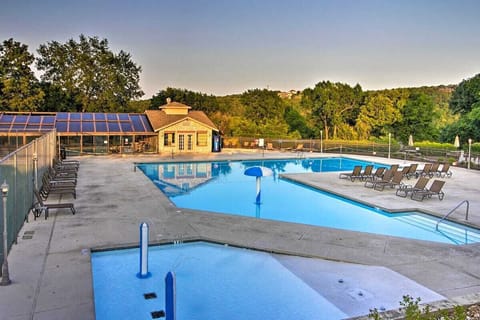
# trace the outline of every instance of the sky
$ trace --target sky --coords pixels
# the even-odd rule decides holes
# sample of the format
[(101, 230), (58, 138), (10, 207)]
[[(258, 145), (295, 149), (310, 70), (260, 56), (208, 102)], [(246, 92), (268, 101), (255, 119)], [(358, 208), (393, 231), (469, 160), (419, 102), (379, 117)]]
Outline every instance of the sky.
[(133, 62), (142, 67), (139, 83), (147, 98), (168, 87), (185, 89), (219, 96), (241, 93), (254, 88), (286, 91), (313, 88), (318, 82), (327, 81), (346, 83), (352, 86), (360, 84), (365, 91), (389, 88), (457, 84), (480, 73), (480, 0), (228, 0), (34, 0), (0, 0), (0, 42), (11, 38), (28, 46), (30, 52), (36, 55), (39, 45), (54, 41), (64, 43), (70, 39), (79, 40), (79, 34), (108, 40), (110, 49), (117, 54), (121, 49), (131, 54)]

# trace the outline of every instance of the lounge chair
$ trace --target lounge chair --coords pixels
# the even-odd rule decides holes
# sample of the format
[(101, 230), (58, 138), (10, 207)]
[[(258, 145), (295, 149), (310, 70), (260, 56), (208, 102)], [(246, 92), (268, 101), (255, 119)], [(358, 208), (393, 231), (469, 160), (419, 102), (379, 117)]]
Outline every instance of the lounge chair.
[(427, 184), (429, 180), (429, 178), (425, 177), (420, 177), (414, 186), (408, 185), (403, 185), (398, 188), (396, 192), (396, 195), (402, 197), (407, 197), (409, 193), (411, 193), (415, 191), (420, 191), (425, 190)]
[(389, 182), (392, 178), (394, 173), (395, 172), (390, 169), (388, 170), (386, 170), (381, 179), (377, 179), (369, 180), (365, 181), (365, 182), (364, 186), (368, 188), (374, 188), (376, 183), (383, 182)]
[(364, 170), (361, 174), (361, 180), (365, 180), (372, 176), (373, 166), (374, 165), (367, 165)]
[(442, 190), (443, 186), (446, 182), (442, 180), (434, 180), (432, 184), (429, 189), (413, 191), (411, 195), (411, 199), (419, 201), (423, 201), (426, 197), (430, 198), (434, 195), (438, 196), (439, 200), (443, 200), (444, 196), (444, 192)]
[(431, 169), (432, 165), (431, 163), (426, 163), (422, 169), (423, 170), (417, 170), (416, 175), (416, 177), (423, 176), (430, 176)]
[(368, 176), (364, 176), (363, 179), (363, 180), (367, 181), (367, 180), (371, 181), (378, 180), (382, 179), (383, 176), (385, 171), (385, 167), (378, 167), (375, 172)]
[(418, 165), (419, 164), (411, 164), (408, 171), (406, 172), (405, 176), (408, 180), (409, 179), (413, 177), (416, 177), (416, 173)]
[(394, 172), (398, 171), (399, 167), (399, 165), (397, 164), (393, 164), (392, 166), (391, 164), (390, 170), (392, 170)]
[(399, 171), (402, 173), (402, 177), (406, 177), (406, 176), (410, 169), (410, 166), (405, 166), (407, 167), (403, 167), (402, 170)]
[(31, 209), (34, 215), (34, 219), (36, 220), (36, 218), (40, 216), (44, 211), (45, 215), (45, 219), (49, 218), (48, 217), (49, 211), (51, 209), (69, 209), (73, 212), (71, 213), (73, 214), (77, 213), (75, 211), (74, 204), (72, 203), (45, 203), (39, 193), (38, 190), (34, 190), (34, 194), (37, 201), (32, 205)]
[(404, 176), (403, 172), (402, 171), (399, 171), (395, 172), (391, 180), (389, 181), (378, 181), (374, 184), (373, 189), (379, 191), (383, 191), (385, 187), (389, 187), (394, 188), (394, 187), (403, 185), (402, 180)]
[(440, 177), (450, 177), (452, 176), (452, 172), (448, 169), (450, 169), (450, 164), (448, 163), (444, 163), (442, 167), (442, 170), (438, 170), (437, 173), (438, 173)]
[(437, 163), (433, 163), (431, 169), (430, 167), (429, 177), (431, 178), (436, 175), (438, 176), (440, 174), (438, 174), (440, 163), (436, 162)]
[(352, 182), (356, 180), (354, 179), (358, 179), (361, 180), (362, 178), (362, 174), (361, 176), (362, 170), (362, 166), (358, 165), (357, 167), (356, 165), (351, 173), (340, 173), (339, 176), (340, 179), (350, 179)]
[(300, 144), (296, 144), (298, 145), (293, 149), (290, 150), (293, 152), (299, 152), (303, 151), (304, 147), (304, 146), (301, 142)]
[(76, 180), (53, 180), (49, 179), (48, 174), (45, 174), (42, 179), (42, 185), (39, 191), (40, 196), (45, 200), (47, 199), (50, 194), (61, 194), (59, 195), (67, 194), (71, 194), (76, 199)]

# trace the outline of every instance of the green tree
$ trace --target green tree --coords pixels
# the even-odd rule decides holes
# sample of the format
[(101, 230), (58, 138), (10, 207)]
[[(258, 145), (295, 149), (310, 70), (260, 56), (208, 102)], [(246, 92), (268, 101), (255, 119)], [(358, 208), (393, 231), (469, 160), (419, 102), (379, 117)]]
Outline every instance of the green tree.
[(241, 101), (245, 108), (245, 117), (257, 125), (265, 125), (267, 121), (272, 119), (279, 120), (284, 118), (285, 109), (286, 107), (283, 101), (279, 96), (277, 92), (264, 89), (253, 89), (243, 93), (241, 96)]
[(302, 100), (301, 105), (306, 108), (311, 110), (311, 116), (316, 122), (316, 126), (325, 131), (324, 139), (337, 138), (337, 130), (343, 123), (354, 123), (357, 112), (358, 113), (363, 97), (363, 93), (359, 84), (352, 88), (347, 84), (337, 83), (333, 83), (329, 81), (324, 81), (317, 84), (313, 89), (309, 88), (305, 89), (302, 94)]
[(473, 141), (480, 141), (480, 106), (474, 108), (467, 114), (461, 117), (458, 121), (447, 126), (442, 130), (440, 137), (440, 141), (445, 142), (453, 143), (456, 135), (459, 136), (462, 144), (465, 144), (468, 139), (473, 139)]
[(195, 110), (204, 111), (208, 115), (215, 113), (219, 109), (217, 100), (216, 100), (215, 96), (191, 91), (185, 89), (181, 89), (168, 87), (167, 89), (159, 91), (156, 95), (152, 96), (151, 100), (150, 109), (158, 109), (159, 106), (166, 104), (167, 97), (173, 101), (185, 104), (191, 107)]
[(44, 94), (38, 85), (38, 81), (30, 67), (34, 61), (34, 56), (28, 50), (28, 46), (14, 40), (11, 38), (4, 41), (0, 46), (0, 109), (14, 111), (37, 111), (42, 104)]
[(372, 135), (377, 136), (384, 135), (390, 132), (393, 124), (401, 118), (401, 114), (399, 109), (395, 107), (393, 101), (387, 96), (381, 93), (377, 93), (369, 96), (364, 106), (362, 106), (356, 123), (356, 127), (359, 137), (363, 139), (368, 139)]
[(396, 139), (407, 143), (410, 135), (413, 135), (414, 141), (433, 140), (438, 137), (438, 133), (434, 126), (434, 121), (437, 115), (434, 112), (434, 104), (432, 98), (422, 93), (413, 93), (401, 111), (401, 120), (394, 124), (394, 130)]
[(54, 41), (41, 45), (38, 50), (40, 57), (37, 58), (37, 68), (44, 72), (40, 79), (62, 89), (70, 97), (75, 99), (74, 105), (81, 105), (81, 111), (100, 112), (119, 112), (126, 111), (130, 100), (140, 98), (143, 94), (139, 86), (139, 75), (141, 71), (141, 67), (135, 64), (128, 53), (121, 51), (117, 54), (109, 50), (107, 38), (101, 40), (97, 37), (87, 37), (80, 35), (79, 43), (71, 39), (64, 44)]
[(472, 110), (475, 106), (480, 106), (480, 74), (479, 74), (467, 80), (463, 80), (453, 92), (450, 101), (450, 106), (451, 110), (455, 113), (466, 114)]
[(289, 127), (289, 133), (298, 132), (302, 138), (314, 138), (315, 136), (313, 130), (309, 127), (307, 122), (305, 118), (294, 108), (288, 105), (285, 112), (285, 120)]

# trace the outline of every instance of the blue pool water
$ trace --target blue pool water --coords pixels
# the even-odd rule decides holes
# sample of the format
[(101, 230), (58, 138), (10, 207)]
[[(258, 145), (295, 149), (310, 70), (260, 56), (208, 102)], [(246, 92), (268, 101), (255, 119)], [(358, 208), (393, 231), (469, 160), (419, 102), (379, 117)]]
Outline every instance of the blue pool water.
[[(153, 319), (152, 312), (165, 311), (165, 275), (172, 270), (176, 276), (176, 319), (213, 320), (273, 319), (280, 320), (303, 319), (341, 319), (368, 314), (371, 308), (397, 309), (403, 295), (408, 294), (420, 297), (425, 304), (445, 298), (386, 268), (364, 266), (321, 260), (287, 256), (203, 242), (194, 242), (149, 247), (149, 265), (150, 277), (141, 280), (136, 275), (139, 271), (139, 248), (131, 249), (93, 252), (91, 256), (96, 319), (100, 320), (115, 319)], [(145, 299), (144, 294), (156, 295), (151, 299)], [(400, 284), (393, 288), (384, 284), (394, 284)]]
[[(238, 161), (226, 162), (170, 163), (142, 164), (138, 166), (170, 199), (178, 207), (283, 221), (409, 238), (446, 243), (461, 244), (480, 242), (480, 235), (478, 231), (464, 226), (447, 222), (440, 224), (439, 231), (435, 230), (437, 219), (414, 212), (409, 212), (392, 214), (373, 208), (324, 192), (279, 178), (280, 173), (351, 171), (355, 165), (373, 164), (357, 160), (344, 158), (325, 158), (323, 159)], [(255, 178), (244, 175), (244, 169), (258, 165), (269, 167), (274, 172), (273, 176), (261, 178), (261, 205), (255, 204), (256, 189)], [(382, 164), (374, 164), (376, 168)]]

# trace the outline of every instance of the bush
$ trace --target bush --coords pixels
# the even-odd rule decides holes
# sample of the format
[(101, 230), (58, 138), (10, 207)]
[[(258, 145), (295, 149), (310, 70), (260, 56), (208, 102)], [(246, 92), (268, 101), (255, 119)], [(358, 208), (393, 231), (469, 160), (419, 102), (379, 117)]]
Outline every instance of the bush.
[[(464, 306), (455, 306), (453, 310), (447, 310), (431, 311), (431, 307), (427, 304), (425, 307), (421, 308), (419, 304), (421, 300), (420, 298), (414, 299), (408, 295), (405, 295), (400, 303), (401, 307), (399, 310), (404, 313), (406, 320), (463, 320), (467, 319), (467, 315)], [(382, 319), (377, 309), (370, 310), (368, 317), (375, 320), (379, 320)]]

